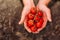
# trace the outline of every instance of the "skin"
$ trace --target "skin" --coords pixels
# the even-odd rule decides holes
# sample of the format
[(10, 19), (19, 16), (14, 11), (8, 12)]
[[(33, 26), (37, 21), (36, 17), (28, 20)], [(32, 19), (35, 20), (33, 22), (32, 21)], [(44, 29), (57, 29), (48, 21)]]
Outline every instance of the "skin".
[[(36, 32), (33, 33), (39, 33), (39, 31), (41, 31), (45, 26), (46, 28), (47, 20), (51, 22), (52, 21), (51, 18), (51, 12), (49, 8), (47, 6), (51, 0), (46, 1), (48, 0), (39, 0), (38, 5), (37, 3), (37, 8), (38, 8), (45, 13), (44, 16), (44, 21), (43, 28), (40, 29)], [(24, 26), (27, 31), (31, 33), (30, 29), (28, 27), (27, 29), (25, 17), (33, 6), (34, 8), (35, 6), (33, 2), (33, 0), (23, 0), (24, 7), (21, 15), (21, 20), (19, 21), (19, 25), (20, 24), (24, 23)]]
[(51, 12), (49, 8), (47, 6), (51, 0), (46, 1), (48, 0), (41, 0), (43, 1), (39, 0), (39, 4), (38, 2), (37, 7), (45, 13), (46, 13), (48, 21), (52, 22), (50, 21), (52, 21), (51, 18)]

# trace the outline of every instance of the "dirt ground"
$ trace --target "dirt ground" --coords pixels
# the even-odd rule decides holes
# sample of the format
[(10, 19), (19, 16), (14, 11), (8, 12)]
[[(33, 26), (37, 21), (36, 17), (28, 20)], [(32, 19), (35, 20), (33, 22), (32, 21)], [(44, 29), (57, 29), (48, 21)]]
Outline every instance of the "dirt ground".
[[(51, 2), (48, 6), (51, 10), (52, 18), (52, 22), (50, 23), (49, 21), (48, 23), (46, 27), (47, 28), (45, 28), (38, 34), (36, 34), (28, 33), (24, 27), (24, 25), (23, 24), (19, 25), (18, 23), (20, 19), (22, 10), (23, 9), (23, 5), (21, 1), (19, 0), (0, 0), (0, 40), (60, 40), (60, 1), (59, 0), (55, 1), (51, 1)], [(36, 5), (38, 1), (34, 0), (34, 2)]]

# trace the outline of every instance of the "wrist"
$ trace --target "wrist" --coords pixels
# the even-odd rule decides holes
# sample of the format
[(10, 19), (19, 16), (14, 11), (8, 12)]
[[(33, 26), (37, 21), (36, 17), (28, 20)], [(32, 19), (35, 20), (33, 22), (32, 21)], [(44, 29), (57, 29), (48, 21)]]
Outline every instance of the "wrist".
[(47, 6), (47, 5), (40, 3), (38, 3), (37, 7), (42, 7)]
[(48, 5), (51, 0), (39, 0), (39, 3), (38, 4)]
[(34, 6), (33, 0), (23, 0), (24, 7), (25, 6)]

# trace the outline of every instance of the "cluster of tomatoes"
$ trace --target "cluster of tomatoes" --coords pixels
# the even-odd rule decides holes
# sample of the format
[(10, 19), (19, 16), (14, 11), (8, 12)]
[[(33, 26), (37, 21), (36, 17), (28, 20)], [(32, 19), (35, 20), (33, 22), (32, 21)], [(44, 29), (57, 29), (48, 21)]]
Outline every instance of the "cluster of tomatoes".
[(27, 13), (26, 20), (27, 18), (26, 22), (28, 29), (29, 27), (32, 32), (36, 32), (38, 29), (42, 28), (43, 22), (44, 22), (43, 17), (43, 12), (35, 8), (32, 8), (28, 14)]

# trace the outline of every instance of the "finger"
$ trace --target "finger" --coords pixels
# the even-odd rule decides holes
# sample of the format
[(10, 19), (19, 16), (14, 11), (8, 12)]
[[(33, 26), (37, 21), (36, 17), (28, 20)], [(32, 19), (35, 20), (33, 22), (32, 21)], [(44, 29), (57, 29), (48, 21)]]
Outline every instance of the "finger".
[(29, 11), (29, 7), (26, 6), (26, 8), (25, 6), (22, 12), (21, 19), (19, 23), (20, 24), (22, 24), (24, 21), (25, 17), (28, 13)]
[(43, 15), (44, 24), (43, 22), (42, 27), (43, 28), (38, 29), (37, 33), (38, 32), (42, 31), (46, 26), (47, 24), (47, 17), (45, 12)]
[(51, 15), (51, 13), (50, 9), (46, 7), (45, 10), (47, 17), (50, 22), (52, 22)]
[(24, 26), (26, 30), (30, 33), (31, 33), (31, 30), (27, 27), (26, 23), (26, 19), (24, 22)]
[(43, 6), (42, 10), (46, 13), (48, 21), (51, 22), (52, 22), (51, 16), (51, 12), (49, 8), (45, 6)]

